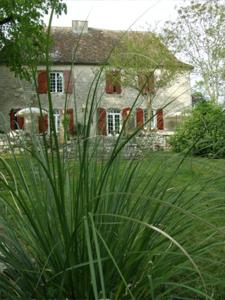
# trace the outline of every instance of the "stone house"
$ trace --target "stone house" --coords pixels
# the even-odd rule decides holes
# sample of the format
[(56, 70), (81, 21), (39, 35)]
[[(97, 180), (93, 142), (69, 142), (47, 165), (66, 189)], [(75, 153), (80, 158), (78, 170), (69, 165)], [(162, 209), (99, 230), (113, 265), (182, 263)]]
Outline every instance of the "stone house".
[[(114, 69), (107, 66), (107, 60), (112, 50), (117, 45), (122, 32), (89, 28), (87, 21), (73, 21), (72, 27), (52, 27), (52, 34), (53, 43), (50, 54), (52, 62), (49, 76), (50, 80), (50, 91), (53, 103), (56, 131), (59, 133), (65, 113), (68, 117), (68, 131), (72, 134), (76, 134), (78, 127), (82, 127), (85, 111), (89, 110), (87, 99), (91, 97), (95, 98), (95, 105), (91, 131), (92, 135), (100, 134), (109, 136), (118, 134), (121, 129), (124, 120), (129, 113), (135, 99), (139, 96), (132, 110), (130, 119), (128, 123), (128, 130), (140, 126), (145, 130), (145, 125), (148, 115), (146, 101), (146, 93), (142, 90), (127, 86), (123, 86), (123, 70)], [(24, 117), (17, 117), (15, 112), (25, 107), (36, 107), (38, 96), (43, 109), (48, 110), (48, 91), (46, 67), (40, 64), (37, 69), (37, 82), (32, 84), (16, 78), (9, 68), (2, 64), (0, 68), (0, 110), (5, 120), (1, 119), (0, 127), (1, 131), (20, 129), (24, 129)], [(176, 78), (168, 85), (154, 90), (154, 76), (151, 83), (154, 91), (154, 99), (152, 103), (152, 116), (151, 127), (156, 131), (174, 131), (182, 111), (191, 107), (190, 75), (191, 67), (179, 62), (182, 67), (182, 72), (178, 72)], [(48, 116), (39, 119), (38, 129), (39, 133), (48, 132), (49, 128)], [(139, 76), (136, 81), (140, 87)], [(174, 61), (178, 62), (175, 56)]]

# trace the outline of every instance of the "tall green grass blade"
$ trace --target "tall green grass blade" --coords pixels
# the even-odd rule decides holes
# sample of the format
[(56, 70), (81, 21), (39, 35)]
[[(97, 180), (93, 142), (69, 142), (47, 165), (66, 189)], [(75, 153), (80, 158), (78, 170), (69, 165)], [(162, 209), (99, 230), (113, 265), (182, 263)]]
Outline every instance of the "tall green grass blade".
[[(113, 255), (110, 250), (110, 249), (101, 235), (97, 230), (96, 232), (103, 244), (103, 245), (107, 252), (109, 256), (113, 263), (113, 264), (117, 271), (123, 283), (131, 298), (131, 299), (135, 299), (135, 298), (131, 291), (129, 287), (129, 285), (123, 275), (114, 257), (113, 256)], [(117, 295), (115, 297), (115, 299), (118, 299)], [(116, 294), (117, 292), (118, 292), (117, 290)], [(119, 291), (120, 293), (120, 290)]]
[(97, 237), (96, 230), (93, 218), (91, 214), (89, 214), (90, 219), (91, 221), (92, 231), (95, 247), (97, 258), (99, 274), (100, 278), (101, 290), (103, 299), (106, 299), (106, 293), (104, 279), (103, 268), (102, 264), (102, 260), (101, 256), (100, 249)]
[(87, 217), (84, 217), (85, 236), (86, 238), (88, 254), (89, 259), (89, 263), (91, 278), (91, 282), (93, 289), (95, 299), (98, 300), (98, 293), (97, 286), (96, 273), (94, 264), (93, 253), (91, 246), (91, 242), (90, 238), (89, 227), (87, 219)]

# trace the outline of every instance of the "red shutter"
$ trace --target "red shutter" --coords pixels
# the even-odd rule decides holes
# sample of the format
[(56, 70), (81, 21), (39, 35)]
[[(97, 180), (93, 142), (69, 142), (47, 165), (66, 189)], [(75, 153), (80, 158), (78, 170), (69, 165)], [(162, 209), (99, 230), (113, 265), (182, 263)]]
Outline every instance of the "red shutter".
[(38, 93), (47, 93), (48, 89), (47, 82), (47, 72), (45, 71), (40, 71), (38, 75)]
[(74, 118), (73, 109), (71, 108), (69, 109), (67, 109), (67, 113), (69, 116), (69, 133), (72, 135), (76, 134), (75, 133)]
[(144, 123), (144, 113), (142, 108), (137, 108), (136, 111), (136, 121), (137, 127), (142, 128)]
[(125, 107), (124, 109), (123, 107), (122, 113), (123, 121), (127, 121), (126, 120), (130, 112), (130, 107)]
[(11, 109), (9, 114), (10, 116), (10, 129), (12, 130), (16, 129), (15, 122), (15, 110), (13, 109)]
[(162, 130), (164, 129), (164, 124), (163, 115), (163, 111), (162, 109), (158, 109), (156, 115), (157, 113), (157, 129)]
[(43, 133), (47, 131), (48, 127), (48, 115), (44, 115), (46, 116), (39, 116), (39, 133)]
[(66, 70), (65, 72), (64, 70), (64, 89), (65, 93), (67, 93), (72, 94), (73, 90), (73, 83), (72, 72), (70, 70)]
[(11, 130), (22, 129), (24, 128), (24, 117), (16, 117), (15, 114), (22, 108), (19, 108), (15, 109), (11, 109), (9, 114), (10, 116), (10, 128)]
[(100, 108), (100, 106), (97, 110), (98, 116), (98, 121), (97, 119), (98, 125), (97, 123), (98, 127), (98, 133), (101, 135), (106, 135), (106, 110), (104, 108)]
[(129, 134), (129, 128), (130, 130), (129, 126), (130, 128), (129, 124), (129, 120), (127, 120), (128, 116), (130, 112), (130, 107), (127, 107), (122, 110), (123, 126), (124, 130), (123, 128), (124, 132), (122, 133), (126, 135)]
[(106, 83), (105, 92), (109, 94), (112, 94), (114, 92), (113, 81), (113, 75), (111, 71), (107, 71), (106, 76)]
[(118, 93), (116, 94), (121, 94), (122, 91), (121, 86), (121, 76), (120, 71), (114, 71), (113, 74), (113, 81), (114, 79), (113, 86), (114, 92)]
[(128, 116), (130, 111), (130, 107), (127, 107), (123, 109), (122, 111), (122, 115), (124, 122)]
[(17, 120), (17, 122), (19, 129), (24, 129), (24, 117), (19, 117), (18, 115)]

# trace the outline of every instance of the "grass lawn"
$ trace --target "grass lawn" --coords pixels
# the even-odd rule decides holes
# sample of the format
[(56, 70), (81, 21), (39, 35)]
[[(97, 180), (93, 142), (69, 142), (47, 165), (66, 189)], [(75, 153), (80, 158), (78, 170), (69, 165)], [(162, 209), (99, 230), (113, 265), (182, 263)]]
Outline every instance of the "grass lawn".
[[(194, 157), (188, 156), (183, 161), (183, 156), (177, 154), (166, 152), (156, 152), (151, 154), (147, 159), (154, 165), (158, 165), (161, 170), (162, 174), (166, 177), (170, 175), (171, 179), (171, 187), (176, 188), (183, 186), (187, 186), (187, 188), (190, 192), (194, 192), (201, 189), (201, 195), (208, 195), (208, 197), (217, 195), (218, 196), (225, 197), (225, 160), (221, 159), (213, 159)], [(143, 164), (143, 170), (145, 165)]]
[[(156, 174), (165, 178), (169, 176), (172, 176), (171, 184), (177, 187), (182, 186), (188, 184), (190, 190), (195, 190), (201, 187), (203, 183), (207, 184), (203, 192), (207, 192), (224, 193), (225, 191), (225, 159), (213, 159), (194, 157), (189, 156), (185, 158), (181, 155), (169, 152), (150, 152), (143, 160), (141, 163), (141, 171), (139, 172), (139, 176), (143, 176), (143, 181), (148, 175), (151, 176), (155, 171)], [(12, 161), (8, 155), (4, 155), (3, 158), (13, 167)], [(4, 168), (1, 164), (0, 168), (0, 172), (4, 172)], [(126, 161), (123, 161), (123, 165), (127, 163)], [(71, 164), (73, 163), (71, 160)]]
[[(115, 299), (131, 299), (122, 296), (124, 287), (108, 255), (110, 249), (128, 282), (136, 282), (138, 286), (131, 291), (137, 299), (149, 299), (148, 292), (149, 284), (143, 271), (150, 260), (154, 267), (150, 268), (151, 293), (159, 296), (154, 299), (204, 299), (201, 281), (185, 255), (175, 245), (172, 239), (168, 239), (162, 234), (147, 229), (140, 224), (129, 220), (130, 217), (153, 225), (175, 239), (190, 252), (203, 275), (211, 299), (225, 299), (224, 285), (225, 271), (224, 221), (225, 199), (225, 160), (216, 160), (193, 157), (184, 158), (180, 155), (168, 152), (150, 152), (141, 161), (116, 160), (112, 169), (101, 178), (102, 168), (108, 161), (87, 162), (84, 172), (80, 172), (78, 161), (69, 160), (67, 168), (68, 172), (62, 173), (65, 180), (63, 190), (64, 201), (58, 210), (56, 201), (61, 201), (52, 191), (48, 179), (37, 164), (29, 166), (26, 156), (17, 158), (21, 164), (25, 180), (19, 176), (16, 187), (21, 191), (20, 196), (25, 202), (18, 200), (16, 204), (32, 218), (20, 217), (20, 225), (15, 219), (17, 211), (10, 220), (20, 236), (19, 240), (24, 239), (24, 245), (34, 244), (28, 247), (29, 255), (38, 261), (37, 274), (33, 273), (33, 279), (29, 277), (31, 294), (49, 295), (48, 289), (42, 291), (42, 287), (33, 291), (33, 281), (40, 283), (42, 276), (46, 282), (56, 274), (63, 274), (64, 262), (69, 269), (71, 265), (82, 265), (96, 256), (96, 236), (92, 239), (92, 228), (88, 217), (90, 211), (97, 220), (95, 224), (97, 231), (108, 244), (109, 250), (105, 250), (105, 244), (100, 241), (100, 253), (104, 252), (105, 263), (103, 265), (106, 290), (114, 289)], [(86, 268), (71, 271), (72, 276), (59, 292), (68, 296), (67, 290), (75, 283), (72, 294), (75, 287), (81, 299), (94, 299), (90, 281), (98, 275), (90, 275)], [(61, 225), (65, 221), (60, 219), (62, 210), (65, 209), (65, 219), (74, 232), (71, 241), (74, 241), (73, 248), (68, 250), (64, 239), (64, 233), (71, 237), (71, 231)], [(66, 277), (53, 279), (51, 290), (58, 294), (58, 288)], [(103, 181), (100, 197), (95, 193), (98, 186), (98, 177)], [(10, 193), (6, 191), (1, 181), (0, 190), (2, 196), (11, 197)], [(5, 158), (12, 170), (16, 169), (13, 161), (6, 155)], [(18, 248), (18, 268), (24, 255), (22, 250)], [(10, 180), (4, 167), (1, 163), (0, 172), (5, 174), (5, 179)], [(88, 230), (89, 252), (84, 241)], [(68, 258), (65, 263), (61, 254), (68, 251)], [(114, 219), (113, 214), (126, 217)], [(37, 238), (38, 234), (44, 239), (40, 242)], [(55, 247), (53, 258), (49, 255)], [(27, 276), (22, 267), (22, 276)], [(110, 215), (103, 217), (104, 212)], [(8, 182), (14, 188), (13, 182)], [(83, 290), (88, 292), (83, 296)], [(180, 298), (175, 297), (179, 292)], [(21, 227), (24, 234), (20, 233)], [(27, 174), (26, 170), (32, 173)]]
[[(209, 200), (211, 197), (213, 206), (217, 204), (222, 206), (225, 205), (225, 176), (224, 172), (225, 168), (225, 160), (221, 159), (211, 159), (188, 156), (184, 158), (182, 155), (169, 152), (151, 152), (146, 155), (146, 157), (140, 162), (137, 174), (139, 180), (143, 181), (143, 187), (151, 177), (151, 184), (155, 183), (156, 187), (155, 192), (156, 194), (160, 192), (160, 186), (163, 190), (166, 184), (167, 186), (168, 197), (173, 195), (182, 190), (186, 194), (192, 195), (199, 201)], [(117, 176), (120, 177), (126, 176), (127, 167), (131, 161), (123, 160), (118, 162), (118, 169)], [(69, 164), (70, 164), (72, 172), (76, 172), (79, 168), (78, 164), (71, 159)], [(4, 158), (14, 170), (13, 163), (7, 154)], [(3, 186), (0, 184), (0, 190), (4, 195), (6, 192)], [(5, 173), (4, 166), (0, 165), (0, 172)], [(220, 214), (220, 210), (218, 208), (218, 218)], [(26, 165), (26, 157), (24, 162)], [(7, 180), (7, 174), (5, 174), (6, 178)]]
[[(162, 185), (166, 181), (169, 185), (168, 189), (172, 190), (184, 187), (191, 193), (199, 191), (201, 196), (216, 197), (224, 197), (224, 204), (225, 202), (225, 160), (221, 159), (213, 159), (194, 157), (189, 156), (184, 159), (182, 155), (169, 152), (151, 152), (146, 157), (141, 164), (139, 175), (143, 177), (143, 181), (153, 174), (162, 181)], [(168, 183), (168, 177), (170, 182)]]

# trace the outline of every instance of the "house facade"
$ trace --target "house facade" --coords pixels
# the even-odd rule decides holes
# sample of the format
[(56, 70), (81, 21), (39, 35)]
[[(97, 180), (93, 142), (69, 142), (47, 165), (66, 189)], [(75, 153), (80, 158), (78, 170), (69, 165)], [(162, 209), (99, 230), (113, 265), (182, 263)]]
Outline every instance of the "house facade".
[[(9, 130), (22, 129), (26, 130), (23, 117), (16, 117), (16, 112), (25, 107), (37, 107), (39, 99), (43, 109), (48, 110), (48, 99), (50, 91), (54, 112), (54, 119), (56, 130), (59, 133), (66, 115), (68, 120), (68, 132), (72, 135), (76, 134), (78, 128), (83, 126), (85, 113), (89, 110), (90, 99), (94, 99), (94, 112), (92, 120), (91, 134), (113, 136), (119, 133), (127, 116), (130, 115), (125, 129), (128, 134), (138, 127), (145, 131), (147, 127), (145, 123), (149, 115), (149, 94), (151, 98), (151, 128), (156, 131), (174, 131), (179, 120), (180, 113), (191, 106), (190, 73), (191, 67), (184, 67), (169, 84), (159, 88), (155, 88), (157, 78), (160, 74), (160, 68), (154, 70), (150, 85), (150, 91), (146, 89), (140, 81), (140, 73), (134, 78), (137, 86), (124, 84), (123, 75), (123, 70), (107, 65), (107, 61), (113, 49), (121, 38), (122, 32), (89, 28), (86, 21), (74, 21), (71, 28), (52, 27), (52, 38), (53, 42), (50, 54), (51, 62), (49, 77), (50, 81), (49, 92), (48, 88), (46, 66), (38, 65), (36, 82), (31, 83), (19, 79), (4, 65), (0, 65), (0, 109), (1, 113), (0, 130), (5, 132)], [(48, 116), (39, 117), (37, 129), (41, 133), (49, 131), (49, 123)]]

